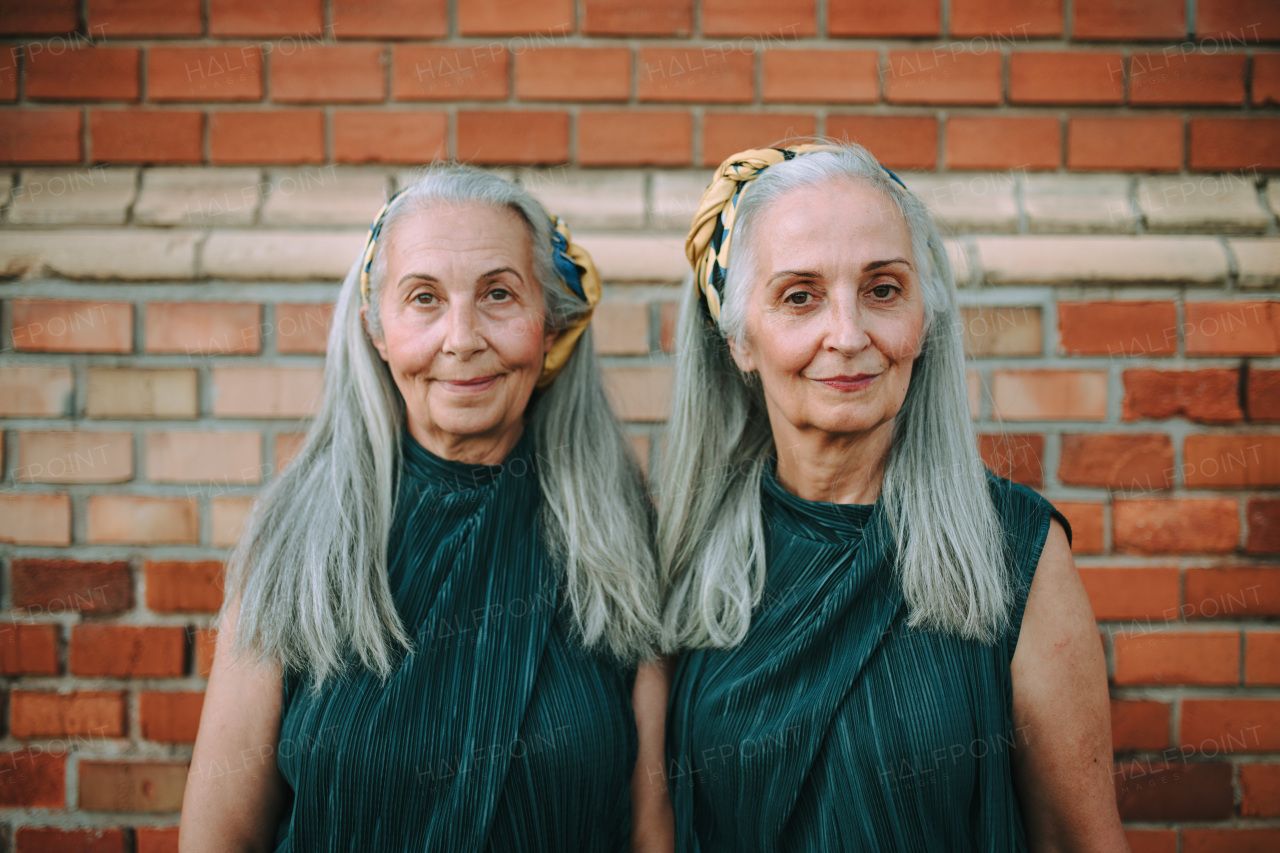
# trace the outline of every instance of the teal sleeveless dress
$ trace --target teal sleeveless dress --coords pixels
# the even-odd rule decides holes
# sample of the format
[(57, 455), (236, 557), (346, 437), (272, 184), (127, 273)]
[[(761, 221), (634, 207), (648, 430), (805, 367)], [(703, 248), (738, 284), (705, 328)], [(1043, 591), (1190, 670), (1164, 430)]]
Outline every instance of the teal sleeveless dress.
[(416, 649), (398, 654), (392, 677), (387, 682), (352, 663), (353, 676), (328, 681), (315, 696), (300, 672), (286, 674), (277, 762), (288, 790), (274, 850), (395, 853), (399, 851), (627, 850), (630, 836), (630, 778), (638, 747), (631, 697), (635, 673), (581, 648), (562, 602), (559, 566), (544, 548), (539, 532), (540, 489), (531, 433), (528, 428), (502, 465), (473, 465), (443, 459), (426, 450), (406, 431), (388, 559), (390, 589)]
[(667, 750), (678, 852), (753, 851), (1020, 851), (1027, 847), (1011, 773), (1010, 746), (1027, 742), (1028, 733), (1013, 730), (1010, 667), (1030, 583), (1054, 516), (1071, 532), (1065, 518), (1035, 491), (986, 472), (1018, 580), (1009, 633), (993, 646), (907, 626), (902, 591), (892, 574), (891, 535), (884, 521), (882, 504), (837, 504), (802, 500), (779, 485), (773, 460), (762, 474), (762, 507), (766, 536), (767, 584), (744, 641), (733, 649), (701, 649), (683, 655), (673, 674), (667, 726)]

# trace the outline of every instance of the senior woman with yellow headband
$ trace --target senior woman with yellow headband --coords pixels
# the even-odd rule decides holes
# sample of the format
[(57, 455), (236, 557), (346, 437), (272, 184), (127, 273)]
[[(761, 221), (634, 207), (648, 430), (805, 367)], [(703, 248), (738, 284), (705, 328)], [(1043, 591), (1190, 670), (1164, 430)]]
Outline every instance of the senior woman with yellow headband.
[(1070, 525), (1049, 502), (983, 467), (971, 425), (955, 287), (940, 235), (920, 201), (859, 145), (808, 145), (737, 153), (720, 167), (702, 201), (686, 246), (694, 271), (679, 321), (674, 404), (659, 491), (659, 557), (670, 591), (663, 645), (683, 655), (673, 673), (666, 739), (678, 850), (697, 851), (1126, 850), (1114, 798), (1105, 667), (1092, 613), (1069, 552)]
[(435, 166), (384, 206), (340, 292), (328, 344), (323, 403), (298, 456), (260, 497), (231, 561), (215, 656), (185, 795), (180, 838), (181, 850), (370, 851), (625, 850), (646, 845), (662, 807), (641, 756), (652, 753), (661, 767), (661, 734), (651, 746), (637, 732), (661, 731), (643, 718), (636, 664), (650, 656), (659, 626), (650, 506), (623, 433), (606, 402), (587, 324), (602, 287), (589, 257), (526, 190), (470, 166)]

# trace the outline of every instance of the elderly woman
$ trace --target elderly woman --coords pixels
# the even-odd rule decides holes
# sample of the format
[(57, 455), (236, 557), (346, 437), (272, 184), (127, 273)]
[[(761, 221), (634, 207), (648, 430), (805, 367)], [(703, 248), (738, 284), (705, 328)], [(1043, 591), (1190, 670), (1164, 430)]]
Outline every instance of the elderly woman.
[(659, 632), (650, 506), (623, 433), (607, 405), (587, 323), (602, 287), (589, 258), (526, 190), (468, 166), (440, 166), (393, 198), (376, 218), (366, 248), (341, 287), (328, 346), (323, 403), (298, 456), (260, 497), (230, 562), (228, 587), (182, 814), (183, 851), (622, 850), (660, 837), (664, 793), (649, 781), (651, 765), (661, 768), (662, 683), (655, 695), (635, 674)]
[(954, 285), (942, 241), (921, 202), (859, 145), (805, 145), (743, 152), (723, 163), (703, 199), (686, 248), (695, 271), (679, 320), (675, 400), (659, 497), (659, 555), (671, 591), (663, 639), (669, 651), (687, 650), (673, 673), (666, 738), (678, 850), (714, 851), (1127, 850), (1113, 795), (1106, 675), (1094, 619), (1070, 555), (1068, 522), (1044, 498), (983, 468), (971, 426)]

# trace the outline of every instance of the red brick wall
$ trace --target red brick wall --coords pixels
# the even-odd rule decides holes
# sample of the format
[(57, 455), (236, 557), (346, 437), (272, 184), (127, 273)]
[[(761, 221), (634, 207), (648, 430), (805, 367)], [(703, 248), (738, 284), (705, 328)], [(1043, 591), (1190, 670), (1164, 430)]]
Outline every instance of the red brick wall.
[(965, 308), (973, 412), (990, 465), (1043, 491), (1073, 522), (1076, 560), (1096, 611), (1112, 684), (1117, 794), (1135, 851), (1280, 849), (1280, 122), (1280, 6), (1270, 0), (771, 0), (434, 0), (0, 0), (0, 670), (0, 849), (175, 850), (177, 816), (213, 643), (207, 627), (221, 597), (221, 564), (255, 492), (290, 460), (316, 400), (331, 302), (372, 215), (407, 167), (446, 155), (505, 170), (566, 216), (607, 280), (594, 326), (615, 402), (644, 461), (656, 451), (667, 413), (673, 319), (684, 231), (710, 166), (734, 150), (811, 132), (859, 140), (900, 173), (945, 222)]

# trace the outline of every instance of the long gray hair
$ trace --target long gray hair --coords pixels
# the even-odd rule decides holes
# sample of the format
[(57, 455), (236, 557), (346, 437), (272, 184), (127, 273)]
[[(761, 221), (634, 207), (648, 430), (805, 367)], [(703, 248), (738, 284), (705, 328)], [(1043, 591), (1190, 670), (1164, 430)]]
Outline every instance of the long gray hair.
[(724, 336), (710, 328), (691, 277), (686, 279), (678, 327), (673, 409), (658, 480), (658, 549), (667, 601), (662, 638), (664, 650), (732, 646), (743, 640), (764, 588), (766, 572), (760, 481), (765, 464), (776, 451), (759, 377), (743, 375), (732, 358), (727, 339), (741, 345), (745, 337), (745, 299), (757, 274), (753, 254), (756, 224), (769, 205), (795, 189), (849, 179), (867, 184), (894, 200), (911, 234), (913, 265), (919, 273), (926, 307), (923, 341), (894, 430), (881, 488), (884, 515), (896, 543), (896, 568), (910, 612), (909, 624), (990, 642), (1004, 630), (1011, 593), (998, 517), (989, 492), (969, 413), (962, 334), (951, 267), (937, 227), (920, 199), (891, 179), (872, 155), (859, 145), (843, 143), (839, 152), (812, 152), (770, 167), (754, 180), (738, 203), (722, 305)]
[[(296, 459), (261, 494), (228, 561), (228, 583), (219, 624), (235, 596), (241, 598), (234, 654), (311, 673), (314, 690), (331, 674), (342, 672), (349, 652), (384, 679), (392, 672), (394, 647), (414, 648), (394, 605), (387, 578), (387, 553), (405, 413), (404, 401), (369, 336), (382, 336), (376, 309), (387, 269), (386, 250), (403, 220), (448, 204), (483, 203), (515, 210), (530, 229), (535, 275), (542, 288), (547, 328), (565, 329), (589, 307), (563, 284), (553, 261), (550, 221), (541, 204), (524, 189), (491, 173), (448, 163), (432, 167), (389, 208), (370, 271), (369, 334), (361, 321), (360, 259), (351, 267), (338, 296), (325, 367), (323, 401)], [(540, 528), (545, 542), (564, 567), (564, 588), (584, 646), (603, 648), (628, 664), (650, 657), (660, 627), (651, 507), (632, 452), (606, 400), (589, 325), (556, 378), (531, 401), (528, 416), (543, 496)]]

